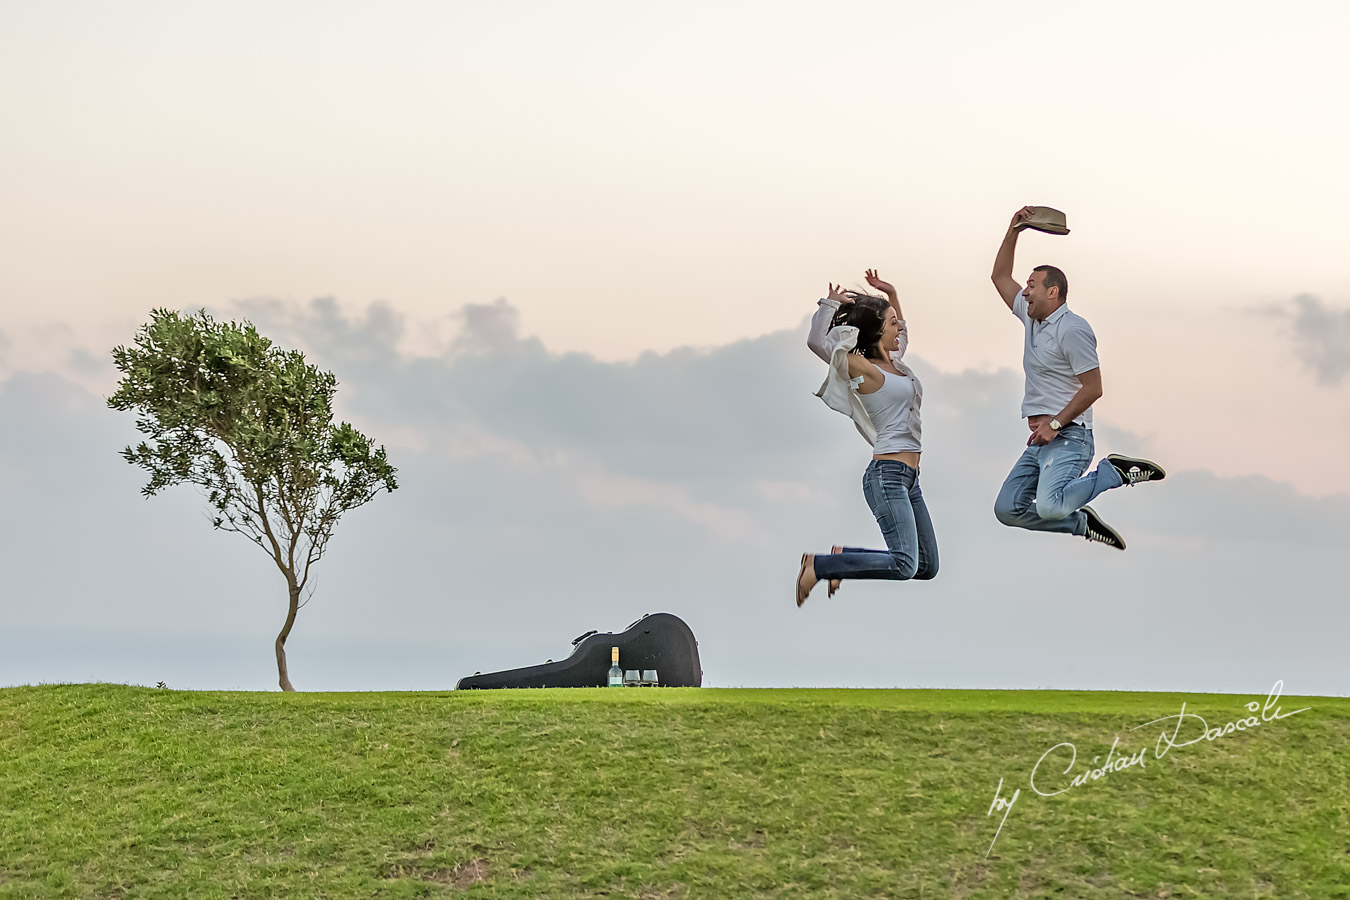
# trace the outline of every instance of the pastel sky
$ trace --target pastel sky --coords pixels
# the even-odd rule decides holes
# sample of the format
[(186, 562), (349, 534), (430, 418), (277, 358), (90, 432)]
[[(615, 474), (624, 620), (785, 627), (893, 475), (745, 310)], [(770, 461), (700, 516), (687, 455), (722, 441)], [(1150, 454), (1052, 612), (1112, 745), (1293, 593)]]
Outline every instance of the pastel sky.
[[(1205, 688), (1346, 693), (1327, 633), (1347, 631), (1343, 562), (1350, 531), (1350, 178), (1350, 118), (1344, 115), (1350, 9), (1335, 4), (777, 3), (18, 2), (0, 1), (0, 98), (8, 138), (0, 143), (0, 408), (5, 414), (0, 499), (9, 510), (0, 598), (12, 609), (0, 683), (100, 679), (264, 688), (277, 599), (265, 558), (206, 527), (190, 490), (146, 504), (118, 451), (135, 433), (100, 403), (116, 382), (108, 353), (159, 305), (246, 316), (338, 373), (342, 412), (389, 448), (406, 486), (343, 523), (325, 585), (297, 624), (292, 672), (299, 688), (440, 687), (462, 674), (558, 656), (575, 632), (618, 629), (645, 610), (689, 611), (713, 683)], [(925, 387), (925, 475), (944, 550), (944, 576), (913, 602), (895, 587), (854, 586), (835, 608), (784, 609), (798, 553), (877, 538), (856, 484), (867, 453), (849, 425), (809, 396), (821, 373), (800, 338), (827, 281), (858, 283), (869, 266), (899, 285)], [(1064, 209), (1072, 234), (1023, 238), (1016, 276), (1045, 261), (1068, 272), (1072, 308), (1095, 326), (1104, 370), (1097, 450), (1148, 453), (1174, 475), (1102, 501), (1132, 540), (1127, 554), (998, 528), (987, 508), (1019, 449), (1020, 331), (987, 280), (1008, 217), (1024, 203)], [(1189, 658), (1187, 647), (1218, 635), (1229, 642)], [(210, 593), (226, 587), (249, 601), (235, 609)], [(1260, 636), (1280, 647), (1235, 650)]]

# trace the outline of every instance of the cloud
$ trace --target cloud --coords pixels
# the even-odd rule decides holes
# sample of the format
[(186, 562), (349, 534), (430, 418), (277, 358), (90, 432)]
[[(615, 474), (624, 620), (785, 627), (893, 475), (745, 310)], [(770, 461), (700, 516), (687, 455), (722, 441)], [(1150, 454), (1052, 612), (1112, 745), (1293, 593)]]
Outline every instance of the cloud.
[(261, 332), (283, 346), (298, 346), (330, 356), (338, 356), (346, 363), (385, 364), (398, 354), (397, 345), (406, 328), (405, 318), (384, 301), (370, 303), (359, 317), (345, 317), (333, 297), (318, 297), (303, 305), (269, 298), (256, 298), (236, 302), (225, 308), (207, 308), (216, 318), (247, 319), (260, 326)]
[(74, 345), (76, 340), (72, 329), (64, 323), (51, 322), (36, 326), (21, 326), (17, 332), (0, 332), (0, 382), (18, 372), (50, 371), (57, 368), (67, 369), (68, 374), (76, 376), (89, 375), (91, 359), (87, 351)]
[(463, 323), (463, 330), (452, 347), (457, 351), (467, 353), (482, 353), (509, 349), (518, 343), (519, 313), (503, 297), (491, 304), (466, 304), (459, 313)]
[[(695, 628), (709, 684), (1035, 687), (1262, 691), (1281, 676), (1291, 692), (1345, 693), (1336, 642), (1349, 623), (1338, 556), (1350, 536), (1350, 497), (1309, 498), (1265, 478), (1224, 479), (1205, 472), (1171, 471), (1166, 482), (1108, 493), (1094, 505), (1131, 543), (1125, 555), (1070, 538), (1007, 530), (992, 519), (992, 499), (1026, 438), (1017, 410), (1022, 378), (1009, 370), (944, 372), (917, 357), (911, 361), (925, 383), (924, 487), (937, 527), (944, 571), (930, 583), (850, 583), (831, 601), (820, 591), (802, 611), (787, 601), (798, 554), (840, 541), (876, 546), (880, 540), (858, 484), (869, 452), (848, 421), (813, 397), (821, 366), (804, 347), (804, 327), (709, 350), (684, 349), (611, 364), (580, 354), (554, 354), (520, 329), (509, 303), (494, 303), (458, 317), (459, 331), (430, 355), (401, 351), (417, 327), (383, 304), (345, 317), (330, 300), (301, 305), (255, 301), (218, 313), (250, 316), (265, 333), (337, 372), (339, 412), (390, 450), (402, 487), (344, 518), (289, 646), (292, 675), (300, 689), (440, 688), (462, 675), (562, 657), (572, 636), (588, 629), (619, 630), (643, 612), (675, 611)], [(52, 374), (20, 374), (0, 385), (0, 416), (14, 436), (0, 445), (0, 546), (7, 548), (0, 595), (13, 600), (0, 648), (0, 682), (99, 678), (192, 687), (272, 687), (270, 645), (284, 614), (284, 585), (266, 557), (240, 539), (211, 531), (195, 494), (182, 488), (147, 501), (139, 496), (140, 474), (116, 455), (135, 435), (132, 424), (80, 385)], [(1103, 421), (1097, 451), (1149, 452), (1148, 441)]]
[(1316, 375), (1319, 382), (1328, 385), (1339, 385), (1350, 370), (1350, 308), (1336, 309), (1324, 303), (1320, 298), (1302, 293), (1291, 301), (1292, 309), (1276, 308), (1276, 314), (1291, 320), (1293, 341), (1301, 359)]

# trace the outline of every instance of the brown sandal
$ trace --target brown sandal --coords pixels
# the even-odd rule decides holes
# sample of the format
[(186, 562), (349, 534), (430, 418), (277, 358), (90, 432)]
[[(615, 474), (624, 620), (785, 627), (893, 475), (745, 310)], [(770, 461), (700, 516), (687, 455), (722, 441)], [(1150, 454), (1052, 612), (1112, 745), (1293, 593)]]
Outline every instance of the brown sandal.
[(804, 604), (809, 594), (809, 589), (804, 591), (802, 587), (802, 581), (805, 574), (808, 561), (809, 554), (804, 553), (801, 558), (801, 563), (795, 585), (795, 596), (796, 604), (799, 608)]

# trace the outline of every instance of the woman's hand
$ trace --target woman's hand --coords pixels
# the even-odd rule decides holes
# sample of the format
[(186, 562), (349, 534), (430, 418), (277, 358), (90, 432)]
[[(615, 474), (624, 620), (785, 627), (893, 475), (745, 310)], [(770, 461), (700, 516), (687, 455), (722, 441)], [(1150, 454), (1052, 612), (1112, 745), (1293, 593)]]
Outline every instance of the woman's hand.
[(876, 270), (872, 269), (868, 269), (865, 274), (867, 283), (872, 287), (881, 291), (891, 298), (895, 298), (897, 295), (896, 289), (889, 283), (880, 279)]
[(854, 302), (853, 299), (843, 292), (842, 285), (835, 285), (831, 282), (828, 287), (828, 298), (841, 304), (848, 304)]

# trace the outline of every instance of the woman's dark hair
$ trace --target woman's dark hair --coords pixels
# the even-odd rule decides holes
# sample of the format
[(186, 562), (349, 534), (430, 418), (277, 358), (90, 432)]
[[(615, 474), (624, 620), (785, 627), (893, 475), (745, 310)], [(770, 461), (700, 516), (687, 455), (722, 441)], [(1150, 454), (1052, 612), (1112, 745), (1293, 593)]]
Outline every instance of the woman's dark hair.
[(890, 308), (888, 300), (882, 297), (850, 291), (844, 293), (852, 299), (852, 303), (842, 304), (832, 320), (831, 327), (842, 325), (857, 327), (859, 331), (856, 347), (853, 351), (869, 359), (882, 358), (877, 346), (881, 339)]

